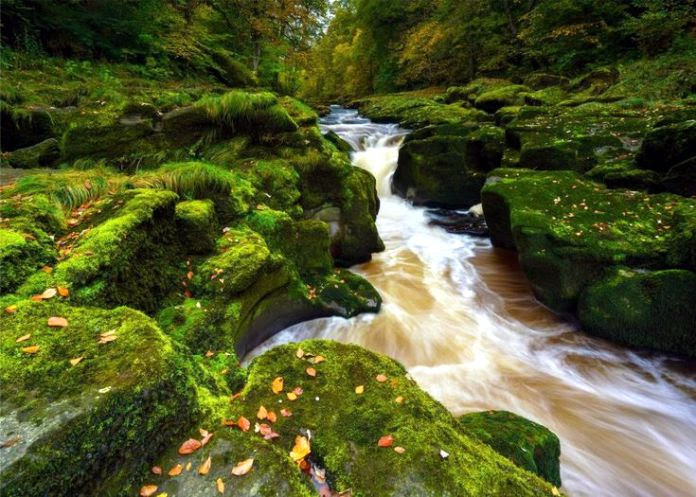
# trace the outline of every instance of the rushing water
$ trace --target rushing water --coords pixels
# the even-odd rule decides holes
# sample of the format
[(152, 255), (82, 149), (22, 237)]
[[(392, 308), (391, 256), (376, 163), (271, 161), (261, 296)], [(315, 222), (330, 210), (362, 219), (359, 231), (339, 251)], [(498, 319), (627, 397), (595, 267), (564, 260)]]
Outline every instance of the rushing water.
[(368, 279), (385, 298), (381, 313), (346, 320), (339, 318), (320, 319), (288, 328), (254, 350), (250, 357), (279, 344), (310, 338), (324, 338), (355, 343), (402, 361), (418, 384), (457, 415), (485, 409), (506, 409), (534, 420), (552, 429), (561, 438), (563, 489), (572, 497), (622, 496), (681, 497), (696, 496), (696, 376), (692, 365), (663, 357), (634, 353), (579, 333), (572, 326), (561, 321), (534, 300), (517, 264), (515, 254), (492, 248), (488, 240), (446, 233), (443, 229), (429, 226), (422, 210), (391, 194), (390, 183), (404, 131), (393, 125), (376, 124), (359, 117), (355, 111), (336, 108), (323, 121), (323, 129), (331, 129), (354, 146), (353, 163), (375, 174), (382, 206), (376, 223), (387, 249), (354, 270)]

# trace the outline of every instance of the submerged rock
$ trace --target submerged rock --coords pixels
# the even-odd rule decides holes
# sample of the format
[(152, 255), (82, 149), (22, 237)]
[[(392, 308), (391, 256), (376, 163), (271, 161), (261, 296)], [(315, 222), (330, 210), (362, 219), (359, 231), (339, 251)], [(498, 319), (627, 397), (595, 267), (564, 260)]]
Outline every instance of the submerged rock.
[(447, 232), (458, 234), (466, 234), (474, 236), (488, 236), (489, 233), (486, 224), (485, 219), (482, 214), (478, 214), (470, 211), (465, 212), (443, 209), (431, 209), (426, 211), (426, 216), (429, 220), (429, 223), (444, 227)]

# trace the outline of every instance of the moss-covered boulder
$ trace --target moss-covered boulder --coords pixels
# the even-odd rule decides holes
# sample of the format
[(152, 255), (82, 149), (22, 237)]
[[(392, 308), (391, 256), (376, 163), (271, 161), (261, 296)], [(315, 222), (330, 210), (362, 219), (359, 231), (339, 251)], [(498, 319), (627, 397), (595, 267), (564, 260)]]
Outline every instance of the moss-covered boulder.
[(176, 286), (177, 271), (174, 265), (181, 248), (176, 232), (175, 207), (179, 196), (172, 191), (143, 189), (127, 191), (117, 202), (112, 216), (83, 235), (72, 249), (68, 258), (57, 265), (54, 272), (56, 282), (71, 289), (74, 300), (82, 304), (105, 306), (128, 305), (150, 312), (158, 308), (162, 297)]
[[(110, 310), (71, 307), (61, 303), (23, 301), (18, 304), (15, 313), (0, 315), (0, 378), (3, 393), (0, 412), (3, 440), (7, 440), (0, 466), (0, 483), (3, 495), (21, 496), (54, 495), (116, 495), (134, 475), (148, 467), (154, 457), (190, 427), (198, 408), (195, 385), (192, 379), (192, 368), (182, 361), (169, 340), (148, 317), (127, 307)], [(58, 317), (66, 320), (58, 327), (51, 327), (49, 319)]]
[(641, 168), (654, 170), (662, 173), (666, 172), (675, 165), (692, 158), (696, 157), (696, 119), (683, 122), (656, 127), (648, 133), (643, 141), (639, 152), (636, 158), (636, 164)]
[(474, 104), (477, 108), (489, 113), (494, 113), (502, 107), (518, 105), (524, 102), (522, 93), (529, 92), (529, 88), (523, 85), (509, 85), (487, 91), (479, 95), (475, 100)]
[(209, 199), (204, 200), (194, 200), (179, 202), (176, 206), (175, 211), (177, 228), (181, 241), (183, 250), (192, 254), (203, 254), (211, 252), (214, 250), (219, 228), (213, 201)]
[(2, 126), (0, 139), (3, 151), (12, 151), (23, 148), (32, 146), (38, 143), (53, 137), (53, 120), (47, 110), (40, 108), (27, 108), (11, 107), (3, 102), (0, 106), (0, 120), (3, 122)]
[(49, 138), (34, 145), (13, 151), (8, 158), (8, 162), (10, 166), (23, 169), (43, 167), (50, 167), (55, 166), (60, 157), (60, 151), (58, 141), (54, 138)]
[(624, 268), (616, 268), (584, 290), (579, 300), (578, 315), (583, 330), (591, 334), (630, 345), (692, 357), (696, 356), (696, 272), (684, 270), (637, 271)]
[[(493, 171), (482, 192), (483, 208), (493, 243), (498, 246), (517, 249), (522, 268), (539, 300), (557, 312), (574, 313), (581, 294), (617, 265), (644, 270), (679, 268), (694, 270), (696, 266), (696, 201), (669, 194), (650, 195), (628, 190), (610, 190), (569, 171), (547, 172), (514, 169)], [(620, 328), (623, 318), (617, 313), (606, 313), (607, 329)], [(672, 350), (667, 341), (663, 350)], [(638, 339), (634, 345), (644, 346)], [(653, 300), (655, 306), (661, 305), (658, 300)]]
[(482, 411), (459, 416), (458, 420), (468, 436), (476, 438), (490, 446), (499, 453), (511, 460), (518, 466), (538, 475), (556, 486), (561, 487), (560, 466), (560, 439), (546, 427), (507, 411)]
[(504, 146), (504, 133), (502, 129), (492, 126), (464, 126), (443, 125), (424, 128), (407, 137), (399, 153), (398, 165), (393, 177), (392, 187), (395, 192), (417, 204), (434, 205), (454, 208), (469, 207), (480, 202), (480, 191), (488, 171), (500, 165)]
[(62, 160), (70, 161), (80, 158), (90, 157), (95, 158), (119, 158), (140, 152), (143, 145), (142, 140), (151, 135), (154, 131), (151, 122), (147, 120), (140, 120), (124, 124), (119, 121), (108, 124), (91, 123), (74, 125), (68, 129), (62, 139)]
[[(211, 470), (207, 475), (178, 477), (143, 475), (143, 483), (157, 484), (163, 492), (187, 489), (187, 496), (214, 490), (216, 478), (221, 478), (233, 495), (277, 495), (277, 489), (285, 489), (287, 495), (304, 496), (312, 492), (310, 480), (293, 463), (291, 452), (298, 435), (309, 440), (309, 454), (295, 451), (295, 462), (306, 460), (325, 473), (326, 491), (349, 492), (356, 497), (451, 495), (527, 496), (552, 495), (552, 486), (530, 472), (521, 469), (483, 443), (468, 435), (447, 410), (421, 390), (397, 362), (355, 346), (325, 341), (308, 341), (275, 348), (255, 359), (249, 369), (248, 380), (238, 398), (232, 402), (226, 417), (234, 423), (242, 416), (253, 423), (248, 433), (235, 426), (218, 430), (233, 430), (213, 437), (211, 444), (193, 456), (165, 455), (157, 464), (166, 469), (181, 463), (183, 468), (190, 462), (197, 467), (211, 454)], [(254, 457), (252, 470), (244, 476), (229, 476), (230, 468), (240, 461)], [(261, 406), (273, 412), (272, 419), (259, 414)], [(269, 428), (277, 434), (264, 441), (264, 431)], [(253, 422), (267, 425), (254, 434)], [(276, 393), (271, 389), (276, 378), (282, 378), (282, 386), (276, 381)]]
[(23, 232), (7, 229), (0, 229), (0, 286), (0, 293), (13, 292), (32, 274), (38, 269), (55, 261), (56, 253), (47, 243), (43, 243), (30, 233)]

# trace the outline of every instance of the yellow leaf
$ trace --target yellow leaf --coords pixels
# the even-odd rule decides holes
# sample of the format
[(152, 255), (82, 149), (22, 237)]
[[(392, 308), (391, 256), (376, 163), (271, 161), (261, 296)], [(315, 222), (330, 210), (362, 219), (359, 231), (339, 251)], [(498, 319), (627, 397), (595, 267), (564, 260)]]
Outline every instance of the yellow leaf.
[(298, 462), (305, 458), (311, 451), (309, 440), (306, 437), (298, 435), (295, 439), (295, 443), (290, 455), (294, 462)]
[(287, 394), (287, 398), (291, 401), (293, 401), (297, 399), (297, 395), (293, 392), (288, 392)]
[(561, 494), (557, 487), (553, 486), (552, 489), (552, 495), (556, 496), (557, 497), (561, 495)]
[(254, 458), (250, 458), (240, 462), (232, 468), (232, 475), (241, 476), (247, 474), (251, 469), (253, 465)]
[(34, 354), (38, 352), (40, 347), (38, 345), (34, 345), (32, 346), (24, 347), (21, 349), (24, 353), (29, 354)]
[(315, 368), (309, 367), (307, 368), (306, 369), (306, 373), (310, 376), (315, 378), (317, 373)]
[(77, 357), (72, 359), (70, 359), (69, 363), (70, 361), (71, 366), (75, 366), (83, 360), (84, 358), (83, 356), (79, 356), (81, 357)]
[(284, 382), (283, 377), (278, 377), (273, 380), (272, 385), (272, 390), (274, 394), (278, 394), (283, 390), (284, 386)]
[(25, 334), (27, 335), (20, 336), (20, 337), (16, 339), (16, 343), (19, 343), (27, 340), (31, 338), (31, 334)]
[(57, 294), (57, 290), (54, 288), (47, 288), (41, 295), (42, 299), (47, 300), (52, 298)]
[(66, 298), (68, 297), (70, 293), (68, 288), (66, 287), (58, 286), (57, 289), (58, 293), (61, 297)]
[(225, 490), (225, 486), (223, 480), (220, 478), (219, 477), (216, 481), (216, 485), (217, 491), (221, 494), (223, 494)]
[(177, 465), (171, 468), (168, 473), (169, 476), (176, 476), (180, 475), (183, 470), (183, 466), (181, 464), (177, 464)]
[(362, 385), (360, 385), (355, 387), (355, 393), (358, 394), (362, 394), (364, 391), (364, 386)]
[(209, 456), (198, 469), (198, 473), (201, 475), (207, 475), (210, 470), (211, 466), (211, 457)]
[(16, 313), (18, 308), (17, 305), (10, 305), (5, 308), (5, 313), (9, 314), (13, 314)]
[(257, 413), (257, 418), (261, 420), (263, 420), (267, 418), (268, 414), (267, 409), (262, 405), (261, 405)]
[(320, 355), (314, 357), (312, 362), (315, 364), (318, 364), (326, 360), (324, 356)]
[(296, 352), (296, 356), (297, 358), (302, 359), (304, 356), (304, 351), (300, 348), (298, 348)]
[(68, 320), (62, 317), (57, 317), (53, 316), (55, 317), (49, 317), (47, 323), (48, 327), (59, 327), (63, 328), (68, 326)]

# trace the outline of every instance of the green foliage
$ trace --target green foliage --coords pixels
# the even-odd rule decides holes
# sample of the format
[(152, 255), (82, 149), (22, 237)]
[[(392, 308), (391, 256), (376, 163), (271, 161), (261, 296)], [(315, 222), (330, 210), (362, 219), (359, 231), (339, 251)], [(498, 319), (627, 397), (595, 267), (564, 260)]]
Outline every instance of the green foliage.
[(277, 97), (269, 92), (251, 93), (239, 91), (230, 91), (221, 96), (207, 96), (198, 101), (196, 105), (202, 107), (214, 122), (235, 129), (243, 130), (252, 134), (261, 134), (265, 132), (272, 132), (295, 131), (298, 127), (284, 108), (279, 105)]

